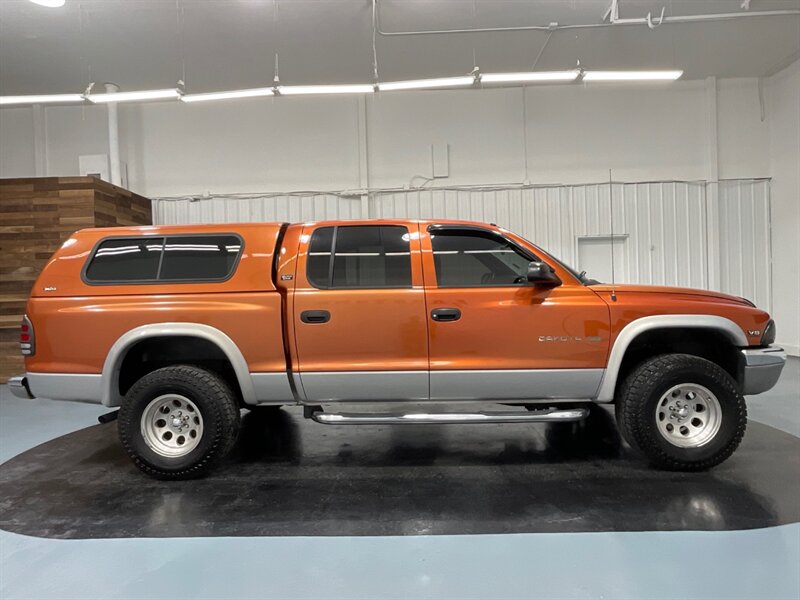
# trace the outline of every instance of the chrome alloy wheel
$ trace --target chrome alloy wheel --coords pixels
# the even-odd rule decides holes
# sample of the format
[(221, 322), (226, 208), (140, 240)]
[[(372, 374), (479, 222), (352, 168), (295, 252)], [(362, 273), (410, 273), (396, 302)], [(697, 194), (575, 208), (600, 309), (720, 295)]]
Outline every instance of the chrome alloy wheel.
[(196, 405), (186, 397), (178, 394), (166, 394), (157, 397), (148, 404), (142, 415), (140, 423), (142, 437), (148, 446), (159, 455), (170, 458), (182, 457), (188, 454), (197, 446), (203, 435), (203, 419)]
[(661, 398), (657, 406), (655, 415), (659, 433), (670, 443), (681, 448), (697, 448), (711, 441), (719, 431), (722, 419), (722, 410), (719, 401), (711, 391), (701, 385), (690, 383), (686, 383), (671, 387)]

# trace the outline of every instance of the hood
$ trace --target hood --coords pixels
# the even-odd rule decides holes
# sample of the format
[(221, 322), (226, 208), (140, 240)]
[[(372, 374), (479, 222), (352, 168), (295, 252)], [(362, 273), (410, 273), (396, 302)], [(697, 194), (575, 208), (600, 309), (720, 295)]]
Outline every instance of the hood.
[(604, 293), (609, 293), (614, 290), (618, 293), (643, 293), (664, 294), (688, 296), (700, 296), (733, 303), (754, 307), (754, 304), (747, 299), (715, 291), (690, 288), (664, 286), (629, 284), (619, 284), (612, 286), (609, 284), (597, 284), (589, 287), (597, 292)]

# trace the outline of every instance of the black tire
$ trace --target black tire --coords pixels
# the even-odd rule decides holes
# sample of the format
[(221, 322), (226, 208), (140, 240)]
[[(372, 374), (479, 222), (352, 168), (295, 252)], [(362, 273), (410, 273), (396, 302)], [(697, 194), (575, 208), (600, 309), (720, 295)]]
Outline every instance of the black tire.
[[(616, 400), (616, 414), (621, 433), (633, 449), (644, 454), (655, 467), (678, 471), (700, 471), (716, 466), (731, 456), (741, 442), (746, 428), (747, 418), (746, 404), (735, 382), (727, 372), (714, 363), (698, 357), (684, 354), (665, 354), (645, 361), (632, 371), (621, 385)], [(714, 396), (718, 404), (718, 428), (708, 440), (693, 447), (681, 447), (668, 440), (678, 438), (682, 428), (679, 421), (671, 421), (670, 408), (674, 398), (682, 399), (683, 391), (675, 390), (675, 396), (666, 396), (675, 386), (700, 385)], [(672, 433), (660, 431), (659, 422), (665, 427), (674, 422), (673, 429), (678, 428), (678, 432)], [(706, 418), (710, 422), (711, 413), (689, 413), (694, 416)], [(703, 427), (703, 420), (696, 421)], [(660, 419), (662, 412), (666, 417)]]
[[(118, 431), (121, 443), (135, 464), (140, 470), (154, 478), (172, 480), (196, 478), (203, 475), (217, 462), (227, 455), (235, 443), (238, 436), (240, 421), (238, 402), (227, 383), (217, 375), (198, 367), (187, 365), (177, 365), (162, 368), (149, 373), (137, 381), (128, 392), (119, 410)], [(155, 451), (147, 442), (143, 433), (142, 418), (145, 411), (154, 399), (166, 394), (177, 394), (191, 401), (202, 418), (202, 433), (191, 451), (181, 456), (165, 456)]]

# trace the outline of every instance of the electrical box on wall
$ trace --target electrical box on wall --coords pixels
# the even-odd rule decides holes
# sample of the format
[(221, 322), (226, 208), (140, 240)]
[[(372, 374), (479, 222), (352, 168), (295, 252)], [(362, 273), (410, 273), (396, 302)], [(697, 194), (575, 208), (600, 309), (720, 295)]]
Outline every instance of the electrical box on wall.
[[(95, 155), (83, 155), (79, 156), (79, 174), (82, 176), (93, 176), (108, 182), (111, 182), (109, 158), (107, 154), (99, 154)], [(126, 163), (120, 163), (120, 169), (121, 187), (127, 189), (128, 185), (128, 172)]]
[(432, 178), (444, 178), (449, 177), (449, 144), (445, 143), (434, 143), (431, 145), (432, 167)]
[(110, 182), (110, 168), (108, 155), (104, 154), (99, 154), (95, 155), (80, 155), (78, 159), (79, 161), (79, 174), (82, 176), (93, 176), (108, 182)]

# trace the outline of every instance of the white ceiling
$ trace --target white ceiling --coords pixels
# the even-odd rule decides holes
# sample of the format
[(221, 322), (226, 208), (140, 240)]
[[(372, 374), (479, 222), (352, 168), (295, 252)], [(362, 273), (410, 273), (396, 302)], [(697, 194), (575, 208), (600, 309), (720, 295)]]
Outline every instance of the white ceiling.
[[(188, 93), (270, 85), (274, 74), (274, 56), (278, 53), (281, 82), (288, 84), (372, 82), (372, 0), (69, 0), (63, 9), (47, 9), (23, 0), (0, 0), (0, 91), (2, 95), (81, 92), (90, 81), (113, 81), (126, 90), (171, 87), (183, 77)], [(554, 31), (535, 68), (540, 71), (573, 68), (578, 60), (586, 69), (684, 69), (685, 78), (763, 76), (800, 54), (800, 15), (667, 25), (651, 30), (644, 24)], [(463, 74), (473, 69), (473, 58), (483, 71), (530, 70), (548, 35), (544, 30), (399, 36), (376, 35), (379, 76), (383, 81)], [(600, 23), (610, 0), (377, 0), (382, 30), (389, 31), (544, 25), (555, 21), (562, 25)], [(650, 11), (657, 16), (665, 5), (667, 16), (742, 11), (741, 0), (620, 0), (620, 18), (642, 18)], [(750, 11), (800, 8), (800, 0), (751, 0)]]

